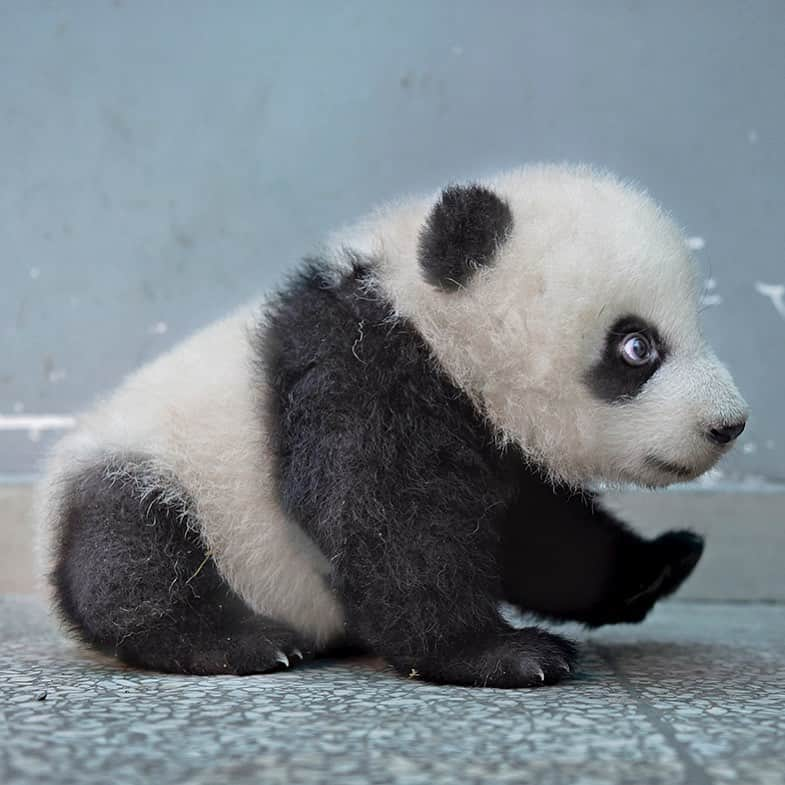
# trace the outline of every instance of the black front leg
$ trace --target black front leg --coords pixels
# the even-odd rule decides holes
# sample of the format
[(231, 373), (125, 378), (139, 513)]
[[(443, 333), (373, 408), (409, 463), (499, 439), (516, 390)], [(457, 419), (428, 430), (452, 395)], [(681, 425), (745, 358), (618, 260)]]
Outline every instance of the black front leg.
[(642, 621), (658, 599), (673, 593), (692, 572), (703, 551), (703, 538), (689, 531), (670, 531), (651, 541), (640, 537), (616, 517), (602, 508), (594, 497), (544, 485), (537, 479), (524, 480), (522, 494), (505, 519), (501, 551), (506, 596), (509, 601), (522, 609), (560, 620), (576, 620), (592, 627), (613, 623)]
[(333, 584), (346, 610), (347, 636), (389, 660), (400, 673), (446, 683), (508, 687), (537, 685), (562, 679), (569, 672), (576, 652), (570, 642), (536, 629), (513, 630), (497, 612), (503, 596), (498, 556), (499, 525), (517, 490), (518, 475), (474, 405), (437, 366), (430, 349), (406, 320), (393, 315), (370, 284), (369, 272), (358, 267), (338, 284), (311, 272), (302, 279), (298, 292), (282, 298), (264, 330), (265, 376), (274, 390), (268, 417), (275, 425), (282, 504), (310, 535), (330, 562)]
[(399, 673), (441, 683), (502, 687), (537, 686), (558, 681), (570, 673), (576, 654), (574, 646), (564, 639), (533, 627), (522, 630), (511, 629), (500, 617), (497, 608), (501, 594), (494, 545), (494, 522), (486, 517), (467, 518), (476, 505), (458, 493), (453, 504), (449, 502), (448, 485), (428, 494), (439, 498), (437, 505), (404, 493), (398, 499), (374, 497), (374, 507), (386, 510), (385, 518), (368, 519), (369, 508), (347, 510), (339, 526), (346, 532), (341, 548), (332, 554), (335, 584), (345, 606), (349, 636), (363, 641), (372, 651), (386, 658)]

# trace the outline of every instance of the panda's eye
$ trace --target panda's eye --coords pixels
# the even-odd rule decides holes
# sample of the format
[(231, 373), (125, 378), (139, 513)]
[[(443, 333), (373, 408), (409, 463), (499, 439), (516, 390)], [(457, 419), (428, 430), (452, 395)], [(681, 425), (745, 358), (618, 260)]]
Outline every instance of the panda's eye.
[(656, 351), (653, 346), (651, 340), (645, 335), (641, 333), (633, 333), (624, 337), (621, 343), (620, 348), (621, 357), (626, 364), (637, 367), (650, 363), (656, 356)]

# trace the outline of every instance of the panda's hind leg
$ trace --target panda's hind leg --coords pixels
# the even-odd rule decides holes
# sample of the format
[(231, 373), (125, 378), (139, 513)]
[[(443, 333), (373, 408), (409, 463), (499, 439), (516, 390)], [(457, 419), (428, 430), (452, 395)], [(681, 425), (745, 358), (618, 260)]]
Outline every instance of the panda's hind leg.
[(307, 644), (285, 625), (253, 613), (223, 580), (196, 530), (186, 495), (171, 476), (156, 471), (145, 457), (125, 456), (105, 460), (68, 481), (61, 507), (51, 579), (61, 615), (83, 641), (134, 666), (169, 672), (203, 674), (264, 672), (293, 664), (307, 654)]

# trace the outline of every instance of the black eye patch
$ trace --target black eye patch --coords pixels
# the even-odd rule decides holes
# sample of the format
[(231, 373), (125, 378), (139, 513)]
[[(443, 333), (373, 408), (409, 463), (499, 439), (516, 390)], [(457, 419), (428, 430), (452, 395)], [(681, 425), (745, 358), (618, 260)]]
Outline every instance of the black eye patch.
[[(667, 355), (668, 351), (657, 329), (639, 317), (628, 315), (617, 320), (608, 330), (602, 356), (585, 374), (584, 381), (596, 397), (609, 403), (622, 403), (633, 398), (639, 394), (643, 387), (661, 365)], [(633, 366), (624, 361), (622, 349), (625, 338), (635, 334), (641, 336), (650, 344), (654, 352), (651, 360), (641, 365)]]

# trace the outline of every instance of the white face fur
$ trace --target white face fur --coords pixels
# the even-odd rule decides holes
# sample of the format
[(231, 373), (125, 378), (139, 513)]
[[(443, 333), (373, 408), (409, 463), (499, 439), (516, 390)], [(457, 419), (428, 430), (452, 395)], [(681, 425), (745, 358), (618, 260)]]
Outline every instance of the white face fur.
[[(417, 240), (436, 197), (387, 208), (359, 228), (359, 235), (342, 238), (379, 259), (380, 285), (401, 316), (409, 317), (431, 345), (437, 357), (460, 386), (468, 391), (505, 439), (516, 442), (555, 479), (578, 485), (591, 481), (659, 486), (696, 477), (711, 467), (727, 448), (709, 438), (710, 429), (744, 423), (748, 410), (729, 373), (705, 343), (699, 327), (696, 273), (682, 234), (666, 214), (645, 195), (611, 177), (586, 168), (547, 166), (517, 170), (483, 184), (508, 203), (514, 220), (509, 236), (498, 248), (492, 263), (480, 269), (456, 292), (427, 283), (417, 259)], [(651, 373), (632, 395), (619, 395), (639, 373)], [(651, 346), (648, 372), (630, 366), (647, 347)], [(625, 336), (643, 332), (643, 342)]]

